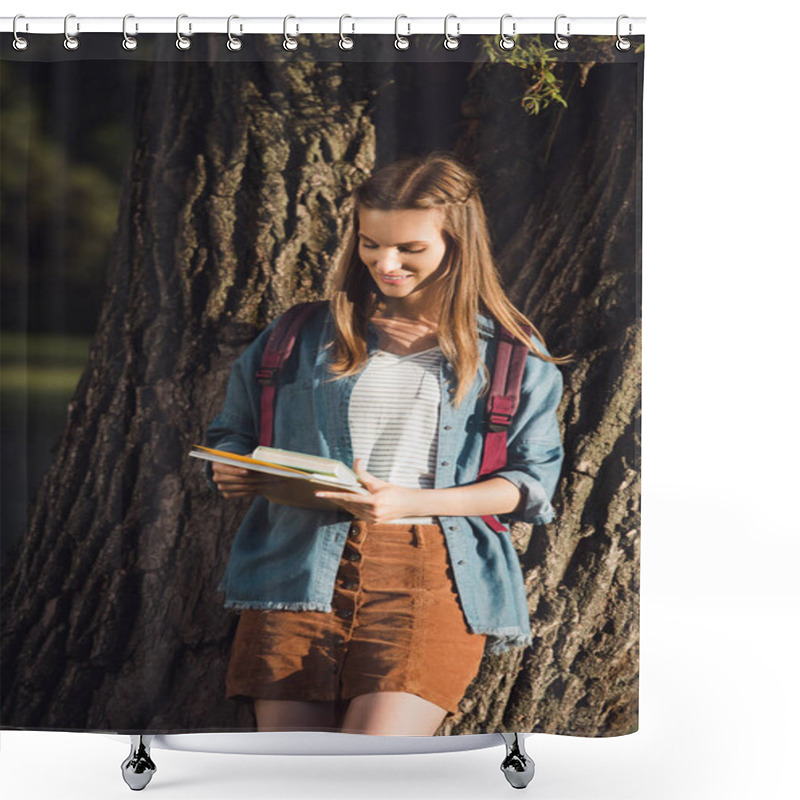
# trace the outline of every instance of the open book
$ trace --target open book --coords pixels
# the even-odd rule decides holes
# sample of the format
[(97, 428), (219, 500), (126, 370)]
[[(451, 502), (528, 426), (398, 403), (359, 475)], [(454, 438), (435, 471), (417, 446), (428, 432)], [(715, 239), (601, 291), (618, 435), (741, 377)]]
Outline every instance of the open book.
[(337, 460), (269, 447), (259, 446), (249, 456), (195, 445), (188, 454), (193, 457), (241, 467), (277, 476), (282, 479), (261, 492), (273, 502), (302, 507), (333, 509), (337, 507), (327, 499), (314, 497), (314, 492), (321, 486), (331, 487), (339, 490), (365, 494), (369, 493), (355, 473), (343, 463)]

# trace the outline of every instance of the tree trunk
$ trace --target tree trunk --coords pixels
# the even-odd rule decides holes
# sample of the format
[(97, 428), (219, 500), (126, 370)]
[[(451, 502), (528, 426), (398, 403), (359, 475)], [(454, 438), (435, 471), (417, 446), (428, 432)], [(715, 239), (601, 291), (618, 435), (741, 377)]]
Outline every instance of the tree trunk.
[[(526, 76), (503, 65), (486, 65), (473, 75), (473, 89), (464, 100), (469, 133), (457, 147), (463, 158), (473, 153), (480, 171), (498, 230), (499, 265), (510, 298), (542, 332), (552, 355), (574, 355), (573, 363), (560, 366), (566, 382), (559, 415), (567, 454), (554, 501), (558, 518), (546, 527), (515, 523), (512, 532), (526, 578), (534, 641), (528, 651), (486, 658), (465, 702), (467, 712), (447, 728), (453, 732), (508, 730), (600, 736), (628, 733), (638, 729), (641, 340), (638, 196), (641, 190), (640, 109), (637, 102), (636, 65), (597, 65), (589, 71), (585, 89), (580, 84), (585, 63), (566, 65), (569, 106), (531, 118), (509, 104), (500, 113), (490, 91), (519, 97)], [(592, 121), (592, 136), (583, 126), (587, 117)]]
[(272, 317), (293, 303), (322, 295), (326, 272), (342, 243), (346, 196), (374, 167), (374, 129), (367, 112), (363, 78), (342, 81), (342, 64), (299, 60), (273, 70), (261, 63), (159, 63), (139, 98), (137, 146), (124, 190), (105, 301), (88, 366), (69, 408), (65, 431), (39, 492), (16, 568), (4, 589), (3, 716), (16, 727), (166, 731), (240, 729), (252, 725), (252, 709), (226, 701), (220, 692), (236, 617), (221, 610), (221, 595), (216, 593), (232, 539), (248, 501), (215, 501), (196, 460), (186, 458), (191, 445), (203, 442), (205, 427), (220, 408), (232, 361)]

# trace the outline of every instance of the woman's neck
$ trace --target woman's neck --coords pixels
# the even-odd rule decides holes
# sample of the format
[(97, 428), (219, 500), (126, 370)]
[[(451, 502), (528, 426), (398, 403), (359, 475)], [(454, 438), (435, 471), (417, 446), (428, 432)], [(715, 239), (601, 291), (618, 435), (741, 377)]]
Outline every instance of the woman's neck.
[(435, 314), (419, 307), (397, 302), (380, 303), (371, 319), (379, 335), (379, 348), (391, 352), (404, 355), (435, 347), (438, 343), (438, 319)]
[(438, 321), (433, 315), (421, 314), (410, 312), (403, 309), (397, 310), (389, 308), (378, 308), (373, 316), (373, 319), (392, 320), (400, 320), (429, 329), (435, 329), (438, 325)]
[(432, 325), (436, 325), (438, 318), (437, 307), (435, 303), (424, 297), (416, 298), (407, 297), (399, 298), (383, 297), (379, 304), (377, 314), (385, 318), (402, 318)]

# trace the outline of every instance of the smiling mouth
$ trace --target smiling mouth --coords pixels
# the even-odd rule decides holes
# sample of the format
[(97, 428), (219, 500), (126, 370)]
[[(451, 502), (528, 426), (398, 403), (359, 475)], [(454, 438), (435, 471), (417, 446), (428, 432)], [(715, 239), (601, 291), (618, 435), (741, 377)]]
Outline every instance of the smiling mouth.
[(405, 280), (411, 276), (405, 275), (397, 276), (381, 275), (380, 280), (386, 283), (392, 284), (396, 284), (400, 283)]

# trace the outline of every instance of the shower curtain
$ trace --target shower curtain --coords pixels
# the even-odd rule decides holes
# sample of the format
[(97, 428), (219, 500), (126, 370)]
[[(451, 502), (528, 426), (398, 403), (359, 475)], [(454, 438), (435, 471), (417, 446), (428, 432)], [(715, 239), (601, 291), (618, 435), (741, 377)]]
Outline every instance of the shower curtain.
[(0, 41), (0, 209), (2, 213), (2, 466), (2, 727), (9, 729), (170, 733), (256, 730), (252, 706), (225, 698), (225, 673), (238, 618), (217, 592), (249, 500), (225, 501), (210, 486), (200, 461), (187, 456), (223, 406), (231, 367), (269, 322), (294, 304), (324, 298), (346, 239), (352, 189), (377, 169), (407, 155), (449, 152), (477, 174), (495, 259), (505, 293), (544, 336), (551, 355), (573, 357), (559, 366), (564, 390), (556, 414), (565, 457), (552, 498), (554, 519), (536, 524), (517, 520), (495, 535), (509, 537), (517, 556), (530, 618), (530, 643), (484, 653), (479, 671), (437, 736), (510, 731), (595, 736), (627, 735), (638, 728), (641, 333), (641, 165), (643, 36), (621, 51), (611, 36), (573, 36), (562, 51), (550, 36), (523, 35), (506, 51), (494, 35), (461, 36), (458, 49), (445, 49), (441, 35), (416, 35), (403, 51), (388, 34), (354, 36), (352, 49), (341, 49), (337, 35), (310, 34), (288, 51), (279, 35), (247, 35), (238, 51), (227, 48), (224, 34), (195, 34), (188, 49), (177, 48), (174, 34), (144, 35), (135, 50), (120, 48), (120, 34), (83, 34), (79, 49), (67, 50), (60, 36), (33, 36), (26, 51), (13, 49), (8, 34)]

